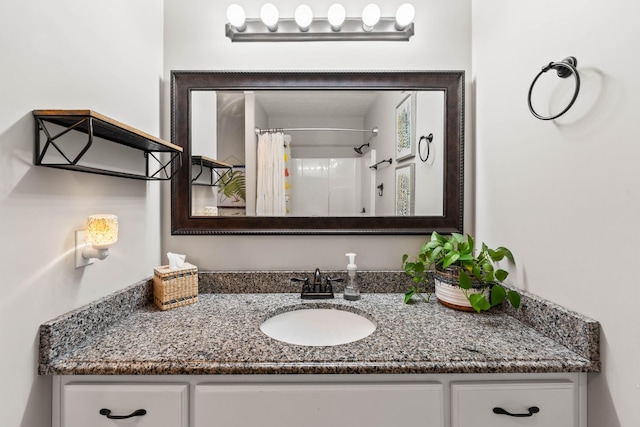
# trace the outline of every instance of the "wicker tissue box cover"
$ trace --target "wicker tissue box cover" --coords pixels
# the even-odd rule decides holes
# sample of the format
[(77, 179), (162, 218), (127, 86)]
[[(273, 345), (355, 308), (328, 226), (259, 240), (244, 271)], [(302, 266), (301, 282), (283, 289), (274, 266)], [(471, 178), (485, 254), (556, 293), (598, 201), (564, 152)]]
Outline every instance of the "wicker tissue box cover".
[(172, 269), (167, 265), (154, 268), (153, 287), (154, 303), (161, 311), (194, 303), (198, 301), (198, 276), (197, 267), (188, 263), (184, 263), (179, 269)]

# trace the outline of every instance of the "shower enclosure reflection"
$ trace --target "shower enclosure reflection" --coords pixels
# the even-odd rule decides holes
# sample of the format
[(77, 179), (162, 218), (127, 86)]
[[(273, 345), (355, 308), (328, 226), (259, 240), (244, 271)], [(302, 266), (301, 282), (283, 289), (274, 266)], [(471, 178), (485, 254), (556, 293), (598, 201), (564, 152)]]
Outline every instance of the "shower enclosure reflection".
[[(445, 91), (341, 91), (197, 90), (191, 92), (191, 152), (193, 156), (214, 159), (221, 167), (211, 169), (214, 176), (202, 175), (200, 163), (192, 161), (191, 216), (208, 216), (372, 217), (397, 215), (396, 167), (414, 164), (415, 174), (411, 195), (416, 216), (442, 216), (444, 208), (444, 177)], [(405, 99), (411, 99), (410, 121), (413, 154), (396, 162), (399, 136), (402, 131), (398, 112)], [(430, 148), (434, 154), (427, 162), (421, 162), (415, 152), (417, 139), (421, 134), (434, 134), (434, 140)], [(385, 183), (388, 190), (383, 193), (377, 189)], [(243, 188), (236, 182), (241, 176)], [(217, 179), (217, 185), (207, 185)]]

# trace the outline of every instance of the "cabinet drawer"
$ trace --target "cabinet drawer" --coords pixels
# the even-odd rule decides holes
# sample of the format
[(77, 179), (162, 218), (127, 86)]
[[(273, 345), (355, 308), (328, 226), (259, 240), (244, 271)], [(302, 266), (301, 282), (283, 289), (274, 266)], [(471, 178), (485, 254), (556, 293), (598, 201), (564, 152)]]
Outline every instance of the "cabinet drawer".
[[(149, 427), (187, 427), (188, 413), (187, 395), (189, 386), (181, 384), (176, 385), (160, 384), (104, 384), (70, 383), (63, 386), (62, 397), (62, 427), (111, 427), (124, 426)], [(103, 409), (111, 410), (111, 416), (120, 416), (129, 415), (140, 409), (144, 409), (146, 414), (126, 419), (110, 419), (99, 413)]]
[(435, 383), (413, 384), (297, 384), (275, 385), (262, 384), (244, 385), (203, 384), (195, 387), (195, 425), (211, 427), (301, 427), (353, 426), (386, 427), (397, 425), (435, 427), (443, 427), (443, 385)]
[[(577, 413), (577, 389), (575, 384), (569, 381), (558, 382), (499, 382), (455, 383), (451, 384), (452, 427), (483, 427), (487, 426), (496, 427), (524, 426), (549, 427), (576, 427), (578, 418)], [(537, 407), (539, 411), (530, 416), (516, 417), (510, 415), (494, 413), (494, 408), (499, 408), (512, 414), (529, 414), (529, 408)]]

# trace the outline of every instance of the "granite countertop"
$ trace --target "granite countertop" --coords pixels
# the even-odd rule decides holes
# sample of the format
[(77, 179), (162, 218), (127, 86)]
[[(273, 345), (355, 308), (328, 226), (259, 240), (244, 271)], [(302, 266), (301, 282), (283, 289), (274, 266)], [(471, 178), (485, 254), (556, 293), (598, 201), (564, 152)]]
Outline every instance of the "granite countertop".
[[(150, 303), (150, 281), (144, 281), (43, 324), (40, 331), (40, 375), (171, 374), (311, 374), (396, 373), (518, 373), (541, 372), (586, 372), (599, 370), (599, 326), (596, 322), (528, 294), (523, 294), (523, 308), (516, 314), (509, 310), (499, 310), (481, 314), (456, 311), (443, 306), (433, 297), (430, 303), (404, 304), (402, 293), (364, 293), (360, 301), (345, 301), (339, 293), (334, 300), (302, 300), (298, 293), (222, 293), (209, 288), (216, 280), (201, 274), (199, 302), (162, 312)], [(375, 332), (359, 341), (331, 347), (313, 347), (287, 344), (268, 337), (258, 329), (262, 321), (280, 312), (307, 307), (338, 308), (363, 314), (378, 324)]]

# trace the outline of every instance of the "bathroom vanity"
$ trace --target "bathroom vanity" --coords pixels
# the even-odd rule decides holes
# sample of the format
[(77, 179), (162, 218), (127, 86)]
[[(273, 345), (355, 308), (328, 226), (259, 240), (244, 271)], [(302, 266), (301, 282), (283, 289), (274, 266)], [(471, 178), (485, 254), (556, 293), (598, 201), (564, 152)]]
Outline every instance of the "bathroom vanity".
[[(290, 272), (244, 273), (201, 273), (198, 303), (162, 312), (152, 305), (150, 281), (144, 281), (41, 325), (40, 375), (53, 375), (53, 426), (115, 426), (132, 420), (114, 420), (106, 417), (134, 415), (136, 426), (294, 426), (356, 425), (379, 426), (401, 425), (424, 426), (586, 426), (586, 373), (599, 371), (599, 323), (523, 292), (523, 307), (516, 312), (509, 309), (482, 314), (457, 312), (435, 302), (404, 305), (402, 293), (407, 281), (401, 272), (362, 272), (363, 295), (360, 301), (345, 301), (338, 292), (334, 300), (318, 301), (301, 300), (300, 294), (291, 293)], [(334, 308), (362, 314), (376, 323), (376, 331), (358, 341), (336, 346), (299, 346), (277, 341), (260, 332), (260, 323), (276, 314), (302, 308)], [(230, 293), (240, 288), (250, 293)]]

